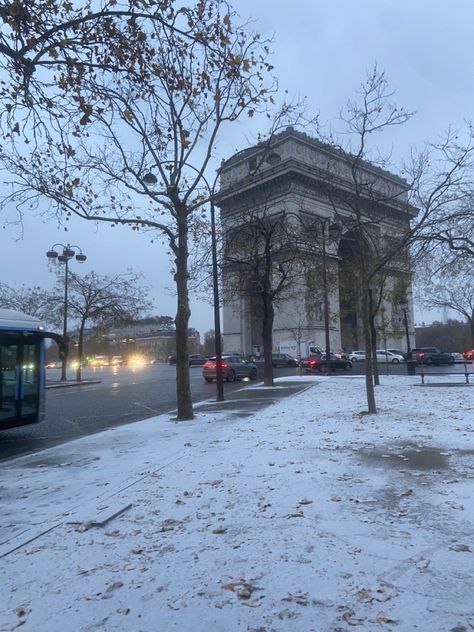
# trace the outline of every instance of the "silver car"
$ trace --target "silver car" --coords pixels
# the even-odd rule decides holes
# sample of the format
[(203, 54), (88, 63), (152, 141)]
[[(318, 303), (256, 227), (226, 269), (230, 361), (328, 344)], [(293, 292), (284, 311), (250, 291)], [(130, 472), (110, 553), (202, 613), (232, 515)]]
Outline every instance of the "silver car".
[[(229, 382), (232, 382), (238, 379), (247, 378), (251, 380), (256, 380), (257, 376), (257, 367), (254, 363), (239, 355), (222, 355), (222, 367), (223, 379)], [(206, 382), (211, 382), (216, 379), (216, 357), (211, 357), (203, 366), (202, 373)]]

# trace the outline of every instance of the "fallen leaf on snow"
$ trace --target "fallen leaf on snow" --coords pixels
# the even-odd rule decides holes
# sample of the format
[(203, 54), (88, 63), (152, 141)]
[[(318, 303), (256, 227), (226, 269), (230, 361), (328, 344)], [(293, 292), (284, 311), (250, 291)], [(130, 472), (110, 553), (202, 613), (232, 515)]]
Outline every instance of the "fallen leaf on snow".
[(471, 550), (469, 546), (465, 544), (455, 544), (449, 547), (449, 549), (453, 551), (460, 552), (471, 552)]
[(331, 499), (331, 501), (336, 502), (340, 502), (342, 500), (340, 496), (332, 496)]
[(255, 608), (259, 607), (262, 603), (262, 599), (260, 598), (255, 598), (257, 599), (242, 601), (242, 605), (253, 608)]
[(308, 505), (313, 503), (313, 500), (307, 499), (308, 498), (304, 498), (298, 502), (298, 505)]
[(253, 592), (260, 589), (259, 587), (248, 582), (243, 577), (220, 585), (222, 589), (233, 591), (240, 599), (245, 600), (250, 598)]
[(464, 506), (450, 501), (447, 501), (446, 504), (451, 508), (462, 511), (464, 510)]
[(370, 622), (376, 623), (380, 625), (389, 624), (398, 624), (399, 620), (394, 619), (389, 616), (389, 615), (383, 612), (380, 612), (376, 617), (375, 619)]
[(119, 608), (115, 611), (119, 614), (128, 615), (130, 612), (130, 608), (126, 607), (121, 607), (123, 608)]
[(87, 521), (79, 525), (74, 529), (75, 531), (80, 533), (84, 532), (88, 530), (93, 526), (91, 521)]
[(357, 591), (356, 596), (359, 601), (363, 603), (371, 603), (374, 599), (374, 597), (371, 591), (372, 590), (362, 589), (362, 590)]
[(222, 534), (227, 532), (227, 528), (223, 527), (218, 527), (211, 532), (214, 534)]
[(163, 532), (175, 530), (173, 529), (180, 524), (180, 522), (174, 519), (165, 519), (161, 524), (161, 526), (160, 531)]
[(289, 592), (287, 596), (282, 598), (282, 601), (294, 602), (300, 605), (302, 605), (307, 606), (309, 602), (309, 597), (308, 593), (298, 593), (294, 594)]
[(389, 584), (381, 584), (377, 589), (373, 597), (379, 602), (385, 602), (398, 595), (398, 590), (393, 586)]
[(411, 559), (415, 562), (418, 569), (423, 570), (427, 568), (430, 564), (430, 560), (427, 559), (422, 556), (417, 556)]
[(105, 532), (105, 535), (111, 537), (116, 537), (120, 535), (120, 531), (118, 530), (112, 530), (114, 531), (109, 531)]
[(360, 617), (357, 617), (353, 611), (345, 611), (342, 616), (345, 621), (350, 625), (355, 626), (361, 625), (364, 623), (365, 619)]

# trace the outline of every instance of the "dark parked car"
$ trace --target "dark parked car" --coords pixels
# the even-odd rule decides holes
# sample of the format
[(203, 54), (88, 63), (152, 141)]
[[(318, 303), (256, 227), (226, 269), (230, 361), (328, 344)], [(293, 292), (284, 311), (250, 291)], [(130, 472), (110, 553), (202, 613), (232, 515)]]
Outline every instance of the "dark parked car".
[(437, 347), (424, 347), (422, 348), (416, 348), (411, 351), (411, 359), (417, 363), (429, 365), (434, 364), (438, 365), (441, 364), (453, 365), (455, 361), (453, 354), (440, 351)]
[(273, 367), (294, 367), (298, 366), (298, 362), (295, 358), (288, 354), (284, 353), (272, 353), (272, 363)]
[[(318, 354), (309, 358), (306, 364), (305, 372), (320, 372), (327, 371), (327, 363), (325, 354)], [(352, 363), (350, 360), (337, 357), (331, 353), (329, 364), (330, 371), (343, 370), (350, 370), (352, 367)]]
[[(251, 361), (239, 355), (222, 355), (222, 365), (223, 379), (229, 382), (239, 379), (246, 378), (254, 381), (257, 377), (257, 366)], [(202, 370), (204, 379), (208, 382), (211, 382), (216, 379), (216, 358), (214, 357), (208, 360), (203, 366)]]
[(205, 364), (207, 360), (207, 359), (204, 355), (200, 354), (190, 354), (189, 357), (189, 366), (193, 366), (197, 365), (201, 366)]
[[(207, 360), (207, 358), (201, 354), (189, 354), (188, 358), (189, 362), (189, 366), (195, 366), (197, 365), (202, 366)], [(172, 365), (176, 364), (176, 355), (172, 355), (168, 356), (168, 364)]]

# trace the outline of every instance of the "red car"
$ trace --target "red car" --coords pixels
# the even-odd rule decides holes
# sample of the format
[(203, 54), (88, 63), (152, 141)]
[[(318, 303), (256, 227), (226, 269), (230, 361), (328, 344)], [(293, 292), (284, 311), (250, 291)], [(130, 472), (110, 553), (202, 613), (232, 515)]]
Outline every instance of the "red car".
[(463, 355), (464, 359), (473, 362), (474, 360), (474, 349), (472, 349), (464, 352)]

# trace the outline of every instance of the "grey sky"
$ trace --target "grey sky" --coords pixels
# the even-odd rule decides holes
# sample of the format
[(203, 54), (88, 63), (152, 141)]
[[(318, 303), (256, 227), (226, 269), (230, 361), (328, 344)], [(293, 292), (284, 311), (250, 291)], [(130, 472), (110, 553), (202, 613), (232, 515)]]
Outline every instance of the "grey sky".
[[(359, 1), (334, 0), (330, 2), (318, 0), (236, 0), (235, 5), (242, 17), (253, 17), (255, 29), (265, 36), (274, 36), (273, 59), (281, 89), (288, 89), (289, 95), (308, 97), (308, 102), (324, 121), (334, 121), (341, 106), (352, 96), (376, 61), (396, 92), (395, 100), (409, 110), (416, 110), (417, 114), (405, 127), (396, 129), (383, 142), (384, 150), (393, 146), (393, 156), (398, 159), (408, 154), (410, 145), (437, 138), (450, 125), (457, 127), (472, 116), (474, 52), (473, 38), (474, 6), (471, 0), (453, 0), (448, 4), (437, 0)], [(151, 287), (157, 314), (175, 315), (175, 298), (163, 289), (173, 287), (165, 248), (145, 234), (137, 234), (126, 228), (97, 227), (89, 222), (71, 219), (67, 232), (39, 218), (25, 218), (23, 239), (14, 226), (1, 232), (1, 280), (50, 287), (54, 279), (48, 269), (45, 253), (54, 242), (79, 244), (89, 258), (81, 268), (84, 272), (94, 269), (99, 275), (125, 272), (129, 267), (144, 275), (144, 284)], [(259, 121), (245, 120), (233, 127), (219, 142), (219, 161), (247, 145)], [(191, 324), (202, 333), (213, 327), (211, 306), (193, 298)]]

